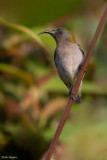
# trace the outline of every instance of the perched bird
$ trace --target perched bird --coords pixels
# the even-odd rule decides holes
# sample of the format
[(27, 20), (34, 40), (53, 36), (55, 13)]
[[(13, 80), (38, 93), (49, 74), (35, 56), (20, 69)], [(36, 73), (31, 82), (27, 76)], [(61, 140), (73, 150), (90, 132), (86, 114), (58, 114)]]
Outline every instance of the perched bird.
[(81, 96), (81, 87), (82, 83), (81, 83), (77, 94), (75, 98), (73, 97), (72, 88), (76, 80), (78, 74), (83, 62), (84, 58), (85, 57), (83, 52), (80, 47), (76, 42), (74, 36), (71, 32), (64, 28), (60, 28), (62, 27), (48, 31), (44, 31), (40, 33), (39, 34), (39, 35), (44, 33), (48, 33), (49, 34), (55, 39), (56, 43), (56, 47), (54, 57), (54, 59), (58, 74), (61, 79), (68, 88), (69, 89), (69, 93), (70, 97), (74, 99), (75, 103), (80, 103), (82, 99)]

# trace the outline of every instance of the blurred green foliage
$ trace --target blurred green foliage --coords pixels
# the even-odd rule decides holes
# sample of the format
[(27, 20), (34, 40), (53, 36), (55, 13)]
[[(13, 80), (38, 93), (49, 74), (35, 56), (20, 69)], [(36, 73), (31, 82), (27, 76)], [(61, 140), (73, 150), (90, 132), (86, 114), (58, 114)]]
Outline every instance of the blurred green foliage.
[[(9, 2), (5, 0), (6, 1), (0, 1), (0, 75), (0, 156), (7, 156), (11, 155), (16, 156), (21, 160), (38, 160), (42, 158), (46, 151), (52, 138), (67, 101), (68, 95), (68, 91), (67, 89), (57, 75), (53, 60), (53, 55), (56, 43), (49, 35), (38, 36), (38, 33), (46, 29), (49, 29), (61, 26), (73, 31), (76, 37), (77, 42), (81, 45), (81, 48), (86, 52), (96, 28), (97, 25), (105, 6), (106, 2), (98, 0), (97, 3), (93, 1), (77, 0), (67, 0), (51, 1), (47, 0), (43, 1), (25, 1), (15, 0), (17, 1), (10, 0)], [(85, 77), (82, 89), (83, 97), (83, 102), (78, 105), (74, 104), (73, 107), (63, 131), (55, 150), (54, 156), (56, 160), (96, 160), (107, 159), (107, 144), (106, 140), (107, 134), (106, 124), (107, 120), (106, 116), (107, 110), (107, 62), (107, 48), (106, 44), (107, 40), (107, 25), (105, 25), (99, 39), (88, 67), (88, 73)]]
[(18, 22), (25, 25), (30, 26), (34, 26), (43, 25), (47, 23), (51, 22), (62, 16), (63, 16), (68, 13), (72, 10), (83, 1), (81, 0), (68, 0), (64, 1), (60, 0), (56, 1), (58, 0), (52, 1), (48, 0), (42, 1), (36, 1), (38, 0), (32, 1), (34, 0), (29, 1), (21, 0), (23, 1), (15, 0), (17, 1), (10, 0), (9, 3), (5, 1), (0, 1), (0, 14), (2, 15), (3, 19), (4, 17), (9, 19), (13, 22)]

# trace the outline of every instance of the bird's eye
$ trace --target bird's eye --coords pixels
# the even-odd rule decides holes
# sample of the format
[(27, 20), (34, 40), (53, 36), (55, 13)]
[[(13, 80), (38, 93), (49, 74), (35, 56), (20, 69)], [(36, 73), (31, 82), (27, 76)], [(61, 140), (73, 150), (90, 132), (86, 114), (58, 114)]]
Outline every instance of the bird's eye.
[(60, 31), (59, 30), (59, 34), (62, 34), (64, 32)]

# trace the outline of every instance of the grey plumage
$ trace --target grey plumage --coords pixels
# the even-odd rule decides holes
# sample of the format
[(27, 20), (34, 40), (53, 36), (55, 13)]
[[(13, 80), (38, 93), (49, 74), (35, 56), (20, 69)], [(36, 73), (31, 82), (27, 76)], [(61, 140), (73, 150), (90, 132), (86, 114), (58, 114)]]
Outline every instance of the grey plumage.
[[(55, 52), (54, 59), (55, 63), (59, 76), (61, 79), (65, 84), (68, 88), (69, 90), (69, 94), (72, 94), (72, 88), (74, 84), (80, 69), (80, 65), (82, 64), (84, 57), (83, 53), (80, 51), (82, 50), (80, 50), (78, 45), (74, 43), (72, 43), (68, 41), (66, 43), (62, 44), (63, 42), (60, 41), (57, 46)], [(81, 84), (78, 92), (78, 93), (76, 97), (76, 101), (78, 104), (81, 100)], [(61, 45), (62, 47), (59, 46)]]

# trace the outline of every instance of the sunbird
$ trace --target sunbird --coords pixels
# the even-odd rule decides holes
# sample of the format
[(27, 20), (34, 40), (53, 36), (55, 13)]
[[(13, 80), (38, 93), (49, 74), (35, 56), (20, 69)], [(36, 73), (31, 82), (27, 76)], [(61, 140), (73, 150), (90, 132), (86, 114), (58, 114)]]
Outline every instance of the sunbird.
[(60, 78), (68, 88), (69, 90), (69, 96), (75, 100), (75, 103), (80, 103), (82, 100), (81, 91), (82, 81), (81, 83), (77, 94), (75, 98), (74, 99), (73, 95), (72, 89), (75, 82), (77, 78), (79, 72), (81, 68), (85, 57), (83, 52), (79, 45), (77, 44), (74, 36), (73, 33), (68, 30), (64, 28), (60, 27), (61, 28), (56, 28), (52, 30), (47, 30), (40, 33), (39, 34), (39, 35), (44, 33), (48, 33), (49, 34), (55, 39), (56, 43), (56, 47), (54, 55), (54, 60), (57, 70), (58, 73)]

